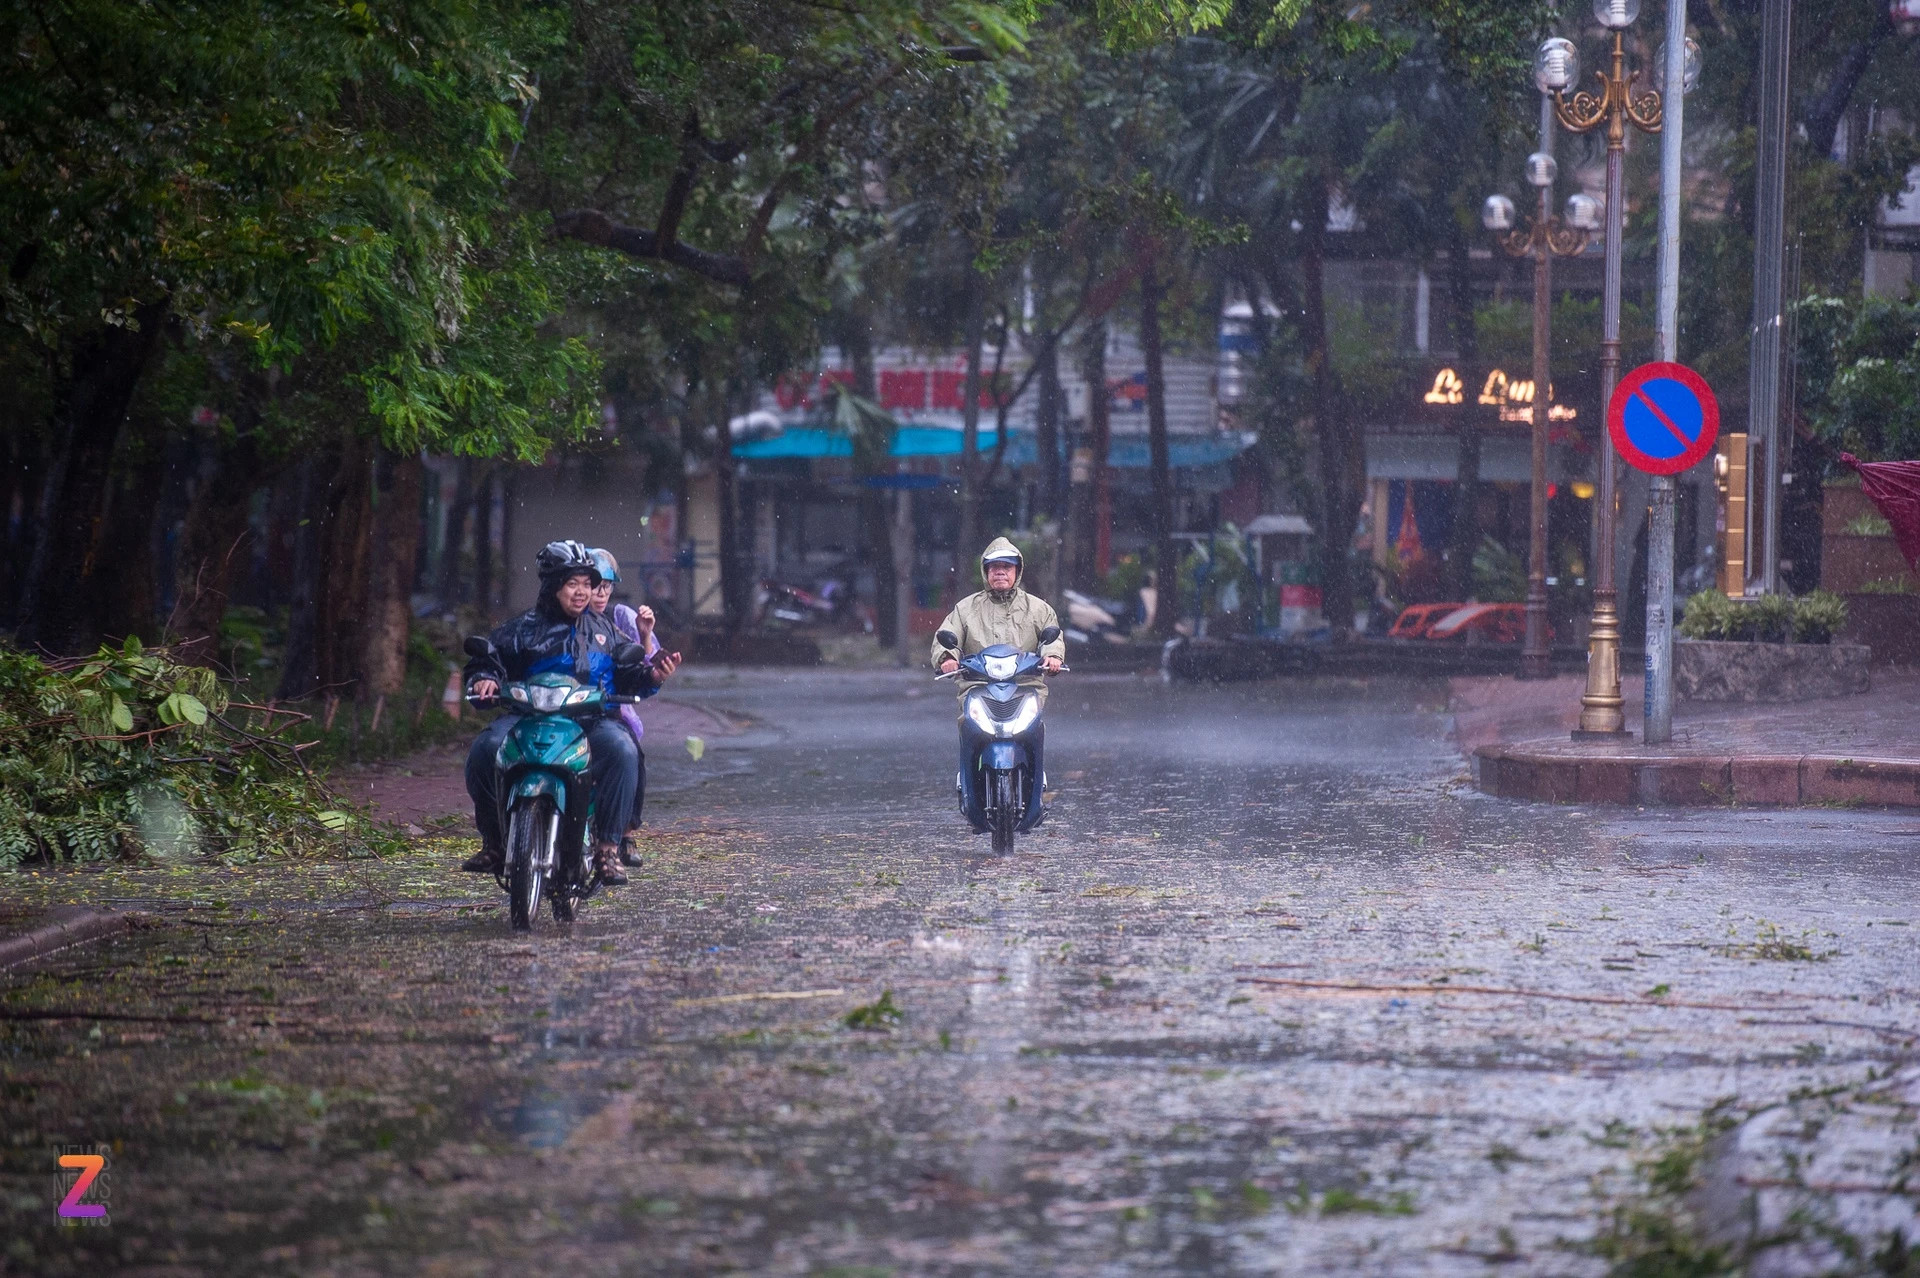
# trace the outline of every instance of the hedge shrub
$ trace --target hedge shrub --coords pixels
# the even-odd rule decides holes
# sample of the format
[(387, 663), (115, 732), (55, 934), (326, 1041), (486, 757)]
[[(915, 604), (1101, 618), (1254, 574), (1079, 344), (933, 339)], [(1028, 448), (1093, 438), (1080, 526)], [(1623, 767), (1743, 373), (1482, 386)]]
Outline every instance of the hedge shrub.
[(1782, 643), (1786, 642), (1826, 644), (1845, 627), (1848, 606), (1840, 595), (1818, 590), (1800, 597), (1766, 596), (1749, 600), (1733, 599), (1711, 588), (1693, 595), (1686, 603), (1678, 634), (1689, 639)]

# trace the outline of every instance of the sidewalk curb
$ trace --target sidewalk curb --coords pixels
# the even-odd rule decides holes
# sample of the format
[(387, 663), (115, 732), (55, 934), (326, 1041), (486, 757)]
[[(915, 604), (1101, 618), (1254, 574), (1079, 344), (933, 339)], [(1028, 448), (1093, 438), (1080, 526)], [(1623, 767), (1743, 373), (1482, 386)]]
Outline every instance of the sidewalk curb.
[(1561, 740), (1550, 740), (1481, 746), (1471, 756), (1474, 787), (1496, 797), (1551, 802), (1683, 807), (1745, 805), (1788, 806), (1856, 806), (1920, 808), (1920, 760), (1804, 755), (1780, 756), (1569, 754)]
[(67, 906), (49, 910), (47, 921), (27, 932), (0, 938), (0, 971), (64, 949), (104, 938), (117, 932), (132, 930), (141, 915), (86, 906)]

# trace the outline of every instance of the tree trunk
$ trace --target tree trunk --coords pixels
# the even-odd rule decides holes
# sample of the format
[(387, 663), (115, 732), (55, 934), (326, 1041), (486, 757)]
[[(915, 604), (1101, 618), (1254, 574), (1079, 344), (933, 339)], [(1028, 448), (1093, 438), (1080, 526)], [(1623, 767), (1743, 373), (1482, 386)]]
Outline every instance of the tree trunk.
[(245, 430), (221, 452), (214, 469), (189, 509), (181, 538), (179, 558), (182, 585), (170, 624), (184, 660), (209, 667), (218, 663), (220, 651), (221, 624), (227, 610), (234, 562), (244, 559), (251, 537), (250, 510), (253, 493), (260, 483), (260, 458), (254, 433)]
[(473, 544), (474, 550), (472, 588), (467, 600), (476, 606), (483, 617), (492, 620), (497, 596), (494, 587), (495, 568), (493, 551), (494, 533), (493, 521), (496, 477), (496, 469), (490, 464), (482, 467), (474, 486), (473, 503)]
[(291, 590), (291, 605), (279, 687), (276, 695), (283, 700), (302, 699), (314, 694), (319, 683), (318, 648), (320, 621), (325, 613), (323, 595), (327, 581), (327, 552), (331, 544), (332, 510), (330, 482), (338, 470), (338, 458), (330, 452), (308, 453), (299, 463), (295, 476), (295, 520)]
[(28, 565), (34, 552), (39, 498), (44, 491), (49, 464), (48, 444), (41, 433), (15, 429), (0, 434), (0, 464), (6, 469), (0, 476), (0, 520), (4, 520), (6, 529), (4, 550), (0, 554), (0, 624), (18, 624), (29, 602), (24, 594)]
[(1065, 517), (1065, 507), (1060, 450), (1061, 400), (1059, 353), (1060, 333), (1050, 333), (1045, 338), (1038, 353), (1041, 363), (1038, 375), (1038, 399), (1035, 436), (1040, 480), (1040, 509), (1047, 518), (1056, 521)]
[(915, 530), (912, 508), (912, 490), (903, 488), (894, 493), (895, 530), (891, 539), (893, 562), (895, 643), (898, 661), (903, 665), (913, 664), (911, 624), (913, 601), (912, 583), (915, 560)]
[(159, 607), (156, 586), (156, 527), (161, 517), (161, 495), (167, 481), (168, 424), (158, 411), (149, 411), (133, 419), (132, 431), (119, 450), (106, 516), (97, 576), (101, 593), (105, 636), (110, 642), (133, 634), (148, 642), (159, 639)]
[[(1481, 419), (1484, 411), (1470, 385), (1474, 400), (1464, 405), (1460, 420), (1452, 528), (1449, 541), (1447, 578), (1452, 597), (1463, 601), (1474, 594), (1473, 557), (1479, 543), (1478, 514), (1480, 466), (1482, 451)], [(1466, 377), (1470, 384), (1478, 375), (1477, 322), (1473, 307), (1470, 258), (1465, 232), (1455, 218), (1449, 226), (1448, 275), (1461, 366), (1469, 370)], [(1546, 388), (1536, 388), (1536, 395), (1546, 395)]]
[[(865, 544), (864, 557), (874, 574), (874, 599), (875, 633), (879, 646), (891, 649), (897, 641), (893, 513), (889, 490), (864, 485), (859, 496), (859, 518)], [(853, 372), (852, 392), (871, 403), (878, 399), (871, 326), (863, 314), (847, 334), (846, 349)], [(877, 462), (883, 468), (890, 465), (890, 457)], [(862, 474), (863, 481), (877, 476)]]
[(717, 441), (714, 461), (716, 484), (719, 546), (719, 567), (723, 631), (730, 636), (738, 633), (746, 623), (750, 610), (747, 575), (742, 564), (736, 480), (737, 468), (732, 452), (729, 428), (729, 406), (723, 390), (718, 385), (710, 387), (707, 398), (715, 426)]
[(367, 441), (353, 434), (342, 451), (338, 473), (331, 487), (334, 516), (327, 556), (325, 606), (316, 629), (318, 680), (322, 691), (341, 696), (361, 677), (359, 627), (367, 591), (370, 522), (371, 452)]
[(1152, 498), (1151, 523), (1156, 573), (1156, 604), (1153, 632), (1162, 639), (1171, 637), (1180, 614), (1179, 562), (1173, 536), (1173, 496), (1166, 408), (1160, 309), (1164, 291), (1158, 276), (1158, 249), (1147, 260), (1141, 275), (1141, 342), (1145, 365)]
[(1365, 489), (1364, 441), (1352, 427), (1345, 396), (1333, 364), (1327, 323), (1324, 270), (1326, 224), (1330, 190), (1324, 181), (1313, 186), (1313, 197), (1302, 211), (1303, 326), (1309, 347), (1307, 361), (1312, 384), (1313, 423), (1319, 481), (1319, 534), (1324, 608), (1335, 636), (1349, 635), (1354, 613), (1354, 585), (1351, 573), (1350, 541)]
[(459, 458), (456, 463), (456, 483), (454, 497), (446, 509), (438, 590), (443, 605), (450, 607), (459, 601), (467, 529), (474, 500), (473, 472), (476, 464), (469, 458)]
[(367, 572), (368, 587), (363, 638), (361, 698), (398, 695), (404, 685), (412, 614), (411, 599), (415, 583), (423, 528), (422, 503), (426, 467), (418, 455), (398, 456), (383, 450), (376, 460), (371, 538), (373, 549)]
[(1110, 398), (1107, 387), (1106, 354), (1108, 332), (1105, 320), (1097, 320), (1087, 328), (1082, 374), (1087, 386), (1087, 431), (1090, 455), (1088, 517), (1079, 522), (1082, 530), (1081, 562), (1082, 580), (1089, 590), (1110, 570), (1111, 511), (1110, 438)]
[(168, 303), (163, 299), (136, 307), (132, 326), (106, 326), (77, 340), (68, 353), (68, 373), (55, 389), (54, 434), (62, 442), (47, 478), (37, 514), (34, 549), (27, 567), (19, 638), (22, 643), (67, 651), (90, 648), (98, 640), (104, 607), (96, 575), (112, 459), (140, 377), (152, 358)]
[(960, 469), (960, 518), (958, 540), (954, 552), (953, 585), (956, 596), (971, 594), (977, 574), (977, 558), (984, 550), (980, 537), (980, 493), (978, 487), (978, 435), (984, 347), (985, 304), (983, 283), (970, 267), (966, 284), (965, 340), (967, 352), (967, 370), (963, 381), (962, 446)]

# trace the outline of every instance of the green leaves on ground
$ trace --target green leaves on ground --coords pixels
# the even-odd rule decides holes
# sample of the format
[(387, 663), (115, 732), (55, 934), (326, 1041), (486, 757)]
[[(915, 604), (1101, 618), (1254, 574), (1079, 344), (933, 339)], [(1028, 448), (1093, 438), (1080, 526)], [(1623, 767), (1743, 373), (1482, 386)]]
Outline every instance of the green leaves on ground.
[(888, 988), (875, 1002), (854, 1008), (843, 1017), (843, 1023), (850, 1029), (865, 1031), (884, 1032), (904, 1021), (904, 1009), (894, 1002), (892, 992)]
[(358, 818), (337, 809), (324, 785), (310, 774), (280, 732), (298, 715), (235, 703), (212, 671), (174, 661), (165, 650), (146, 650), (133, 638), (119, 649), (104, 647), (86, 661), (47, 661), (0, 644), (0, 866), (40, 858), (83, 862), (144, 853), (250, 857), (339, 851), (341, 839), (363, 828)]

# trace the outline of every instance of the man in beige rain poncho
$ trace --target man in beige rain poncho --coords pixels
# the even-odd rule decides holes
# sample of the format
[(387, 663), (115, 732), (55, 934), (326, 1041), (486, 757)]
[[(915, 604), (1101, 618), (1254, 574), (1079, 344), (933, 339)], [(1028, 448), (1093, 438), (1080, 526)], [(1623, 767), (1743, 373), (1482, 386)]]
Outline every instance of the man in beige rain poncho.
[[(936, 635), (931, 652), (932, 665), (942, 674), (956, 670), (959, 658), (996, 644), (1008, 644), (1023, 651), (1038, 651), (1043, 655), (1047, 672), (1058, 672), (1067, 653), (1062, 637), (1042, 646), (1039, 631), (1060, 624), (1052, 606), (1019, 588), (1023, 565), (1019, 550), (1005, 537), (993, 540), (980, 559), (987, 588), (960, 600), (939, 627), (958, 637), (958, 651), (944, 647)], [(1044, 704), (1045, 686), (1037, 674), (1021, 682), (1037, 688)]]
[[(1019, 550), (1005, 537), (995, 539), (981, 556), (982, 573), (987, 588), (960, 600), (942, 623), (940, 632), (949, 632), (958, 640), (954, 648), (945, 646), (937, 633), (931, 651), (931, 664), (943, 674), (958, 670), (958, 658), (997, 644), (1006, 644), (1025, 652), (1040, 652), (1046, 673), (1060, 671), (1065, 654), (1064, 640), (1056, 635), (1051, 643), (1041, 644), (1040, 631), (1059, 622), (1052, 606), (1019, 588), (1023, 565)], [(1043, 725), (1034, 725), (1031, 743), (1035, 800), (1023, 829), (1038, 823), (1044, 810), (1038, 801), (1044, 786)], [(968, 747), (963, 733), (961, 744), (960, 777), (963, 812), (970, 811), (965, 780), (969, 768)], [(1047, 691), (1038, 671), (1020, 680), (1044, 706)], [(977, 832), (987, 828), (969, 812)]]

